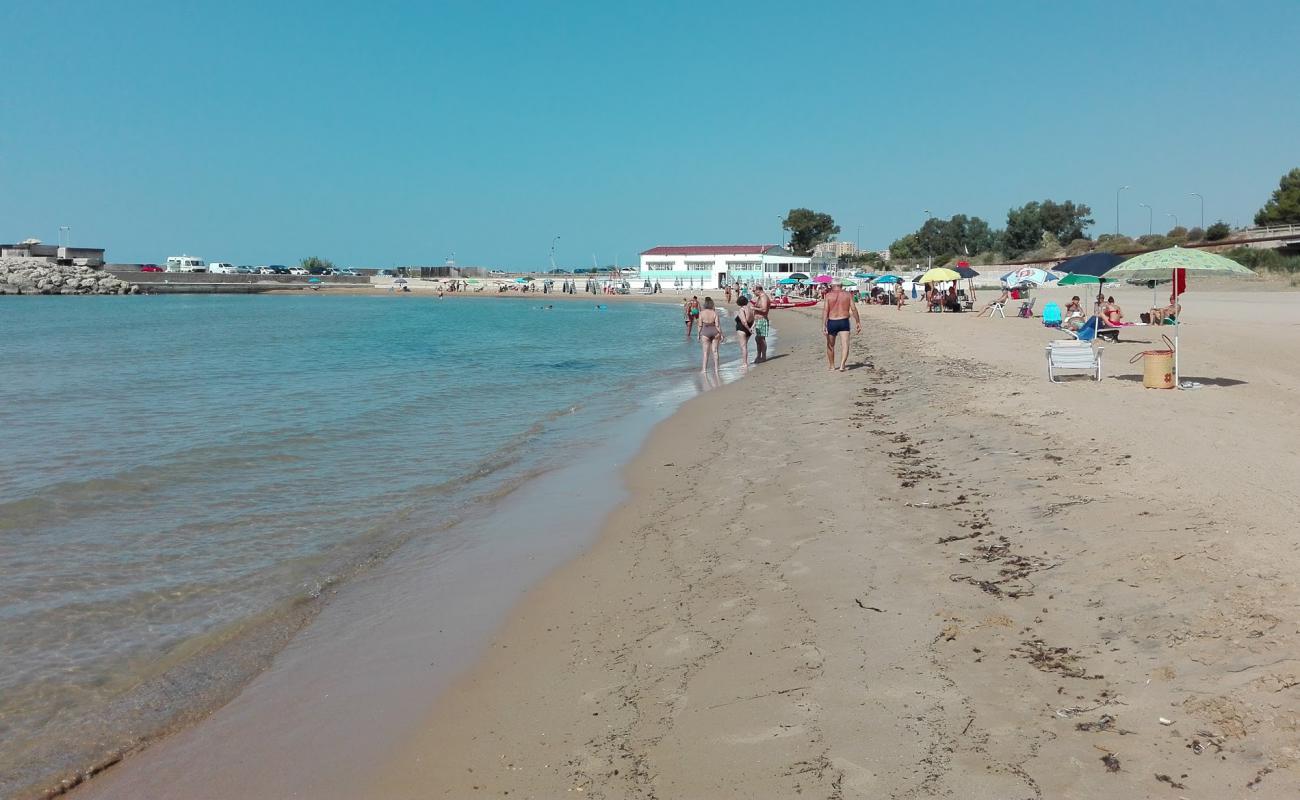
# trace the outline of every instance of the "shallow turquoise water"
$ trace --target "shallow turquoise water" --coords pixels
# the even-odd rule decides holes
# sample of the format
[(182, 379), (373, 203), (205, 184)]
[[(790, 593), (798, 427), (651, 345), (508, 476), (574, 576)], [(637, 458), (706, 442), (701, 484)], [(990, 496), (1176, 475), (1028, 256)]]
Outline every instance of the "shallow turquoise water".
[(194, 638), (313, 593), (364, 559), (417, 535), (434, 537), (460, 516), (557, 464), (580, 457), (585, 443), (637, 418), (646, 399), (691, 383), (699, 350), (681, 343), (678, 308), (668, 305), (559, 302), (543, 311), (543, 297), (494, 300), (414, 297), (162, 296), (0, 299), (0, 742), (31, 735), (128, 687), (169, 651)]

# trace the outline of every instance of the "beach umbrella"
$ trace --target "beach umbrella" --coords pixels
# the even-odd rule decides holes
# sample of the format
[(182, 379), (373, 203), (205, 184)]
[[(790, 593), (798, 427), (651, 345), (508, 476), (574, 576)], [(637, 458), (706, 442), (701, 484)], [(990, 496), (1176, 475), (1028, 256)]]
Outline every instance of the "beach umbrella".
[(965, 279), (972, 279), (980, 275), (979, 272), (964, 264), (961, 264), (952, 269), (962, 278)]
[(1109, 282), (1113, 284), (1116, 280), (1094, 275), (1071, 273), (1059, 281), (1058, 286), (1069, 286), (1083, 284), (1103, 284)]
[(1056, 266), (1053, 271), (1063, 273), (1099, 276), (1103, 275), (1123, 261), (1123, 257), (1107, 252), (1093, 252), (1072, 258)]
[(808, 280), (809, 276), (804, 273), (792, 273), (789, 277), (796, 280)]
[(826, 274), (821, 274), (812, 279), (814, 283), (821, 284), (826, 284), (834, 282), (835, 279), (831, 276)]
[(876, 279), (877, 275), (873, 273), (858, 272), (853, 274), (854, 278), (862, 280), (871, 280)]
[(1024, 267), (1001, 276), (1001, 281), (1009, 286), (1015, 286), (1032, 285), (1039, 286), (1052, 281), (1058, 280), (1058, 276), (1042, 269), (1030, 267)]
[(929, 270), (920, 277), (919, 282), (925, 284), (958, 281), (962, 276), (957, 272), (948, 268), (938, 267)]
[(850, 287), (856, 287), (858, 283), (854, 280), (848, 277), (839, 279), (838, 283), (843, 286)]
[(780, 285), (797, 285), (801, 283), (801, 280), (791, 277), (787, 278), (782, 278), (776, 282)]
[[(1185, 289), (1188, 276), (1250, 277), (1256, 275), (1253, 271), (1224, 256), (1198, 249), (1175, 247), (1145, 253), (1127, 260), (1107, 272), (1103, 277), (1113, 280), (1158, 280), (1168, 277), (1174, 282), (1174, 296), (1181, 295)], [(1182, 314), (1174, 316), (1174, 376), (1175, 386), (1180, 386), (1179, 373), (1179, 332)]]
[(894, 284), (902, 282), (902, 278), (896, 275), (884, 275), (875, 279), (875, 283)]
[(398, 277), (393, 281), (394, 285), (406, 285), (409, 281), (403, 277)]

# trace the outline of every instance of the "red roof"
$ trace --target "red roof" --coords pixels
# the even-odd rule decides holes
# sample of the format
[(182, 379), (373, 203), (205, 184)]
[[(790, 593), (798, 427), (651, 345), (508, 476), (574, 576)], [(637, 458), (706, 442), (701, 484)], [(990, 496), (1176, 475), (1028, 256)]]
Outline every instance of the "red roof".
[(658, 246), (645, 251), (640, 255), (649, 256), (678, 255), (693, 256), (700, 255), (761, 254), (778, 246), (775, 245), (689, 245), (687, 246)]

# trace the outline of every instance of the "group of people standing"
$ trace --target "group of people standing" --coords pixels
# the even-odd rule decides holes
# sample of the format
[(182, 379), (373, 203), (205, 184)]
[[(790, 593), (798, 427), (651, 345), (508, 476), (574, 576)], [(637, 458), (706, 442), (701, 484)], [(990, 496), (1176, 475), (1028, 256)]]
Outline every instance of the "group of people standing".
[[(732, 321), (737, 336), (742, 364), (749, 364), (749, 339), (754, 339), (756, 350), (755, 365), (768, 359), (767, 339), (770, 332), (770, 299), (762, 287), (754, 286), (752, 301), (745, 293), (736, 298), (737, 310)], [(701, 344), (702, 354), (702, 372), (708, 372), (711, 359), (713, 372), (719, 371), (719, 348), (724, 339), (724, 325), (718, 308), (711, 297), (706, 296), (702, 304), (698, 296), (693, 296), (683, 302), (686, 339), (691, 338), (693, 332)]]
[[(861, 320), (852, 294), (837, 285), (830, 285), (822, 296), (822, 318), (828, 366), (831, 371), (846, 371), (852, 334), (862, 332)], [(768, 339), (770, 328), (771, 299), (761, 286), (753, 286), (753, 301), (745, 292), (736, 298), (737, 309), (732, 321), (739, 345), (742, 364), (749, 364), (748, 340), (753, 339), (756, 347), (755, 364), (768, 360)], [(702, 347), (701, 373), (708, 373), (711, 364), (715, 374), (719, 369), (719, 351), (725, 337), (721, 310), (708, 295), (701, 301), (697, 295), (683, 301), (684, 322), (688, 341), (693, 332)]]

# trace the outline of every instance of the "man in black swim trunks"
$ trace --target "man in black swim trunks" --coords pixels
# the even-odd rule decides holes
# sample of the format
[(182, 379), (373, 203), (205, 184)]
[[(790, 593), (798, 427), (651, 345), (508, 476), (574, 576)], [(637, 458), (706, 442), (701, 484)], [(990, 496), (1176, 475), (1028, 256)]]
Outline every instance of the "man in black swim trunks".
[[(823, 322), (826, 339), (828, 365), (831, 370), (845, 371), (850, 349), (850, 316), (858, 333), (862, 332), (859, 314), (850, 294), (846, 292), (837, 284), (832, 284), (824, 296)], [(838, 367), (835, 362), (836, 346), (837, 341), (842, 342)]]

